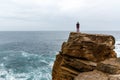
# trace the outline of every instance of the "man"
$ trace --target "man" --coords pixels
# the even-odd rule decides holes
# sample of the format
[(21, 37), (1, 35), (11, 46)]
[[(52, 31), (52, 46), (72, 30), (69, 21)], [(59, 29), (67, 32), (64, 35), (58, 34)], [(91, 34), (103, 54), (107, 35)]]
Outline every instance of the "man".
[(80, 26), (79, 22), (77, 22), (76, 27), (77, 31), (76, 29), (76, 32), (79, 32), (79, 26), (80, 28), (79, 24)]

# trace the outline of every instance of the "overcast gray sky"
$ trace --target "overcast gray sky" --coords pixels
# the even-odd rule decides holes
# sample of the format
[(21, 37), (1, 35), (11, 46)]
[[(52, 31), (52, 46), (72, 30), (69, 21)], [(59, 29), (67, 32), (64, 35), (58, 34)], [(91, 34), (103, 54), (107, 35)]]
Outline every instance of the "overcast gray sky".
[(109, 30), (120, 30), (120, 0), (0, 0), (0, 31), (9, 31), (7, 30), (16, 31), (26, 30), (30, 31), (33, 30), (37, 31), (42, 30), (67, 30), (74, 31), (76, 22), (79, 21), (81, 25), (81, 30), (94, 30), (98, 31)]

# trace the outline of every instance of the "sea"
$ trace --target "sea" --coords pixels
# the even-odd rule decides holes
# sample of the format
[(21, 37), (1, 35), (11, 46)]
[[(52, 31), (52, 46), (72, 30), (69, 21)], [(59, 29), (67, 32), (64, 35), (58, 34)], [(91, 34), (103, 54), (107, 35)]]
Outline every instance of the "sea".
[[(52, 71), (52, 69), (56, 56), (61, 49), (61, 46), (64, 41), (67, 41), (70, 31), (1, 31), (0, 34), (0, 80), (52, 80), (52, 75), (51, 77)], [(114, 50), (116, 51), (118, 57), (120, 57), (120, 31), (83, 31), (83, 33), (91, 33), (104, 34), (113, 35), (115, 38), (116, 39), (115, 48)]]

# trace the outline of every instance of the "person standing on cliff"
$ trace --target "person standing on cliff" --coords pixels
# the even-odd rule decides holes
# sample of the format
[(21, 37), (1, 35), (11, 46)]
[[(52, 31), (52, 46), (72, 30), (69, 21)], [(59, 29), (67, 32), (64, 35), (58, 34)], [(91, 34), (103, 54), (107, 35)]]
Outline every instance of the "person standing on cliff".
[(77, 22), (76, 27), (76, 32), (79, 32), (80, 25), (79, 22)]

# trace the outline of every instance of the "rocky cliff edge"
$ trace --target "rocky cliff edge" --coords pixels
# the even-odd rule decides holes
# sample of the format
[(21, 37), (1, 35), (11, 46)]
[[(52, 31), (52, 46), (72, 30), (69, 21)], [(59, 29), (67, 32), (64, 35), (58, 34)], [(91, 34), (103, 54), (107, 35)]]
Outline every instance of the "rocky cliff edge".
[(67, 41), (68, 42), (63, 42), (61, 49), (61, 51), (57, 54), (56, 59), (53, 66), (52, 75), (52, 80), (120, 80), (120, 62), (119, 58), (116, 57), (116, 54), (114, 50), (115, 38), (111, 35), (95, 34), (79, 33), (75, 32), (71, 32)]

